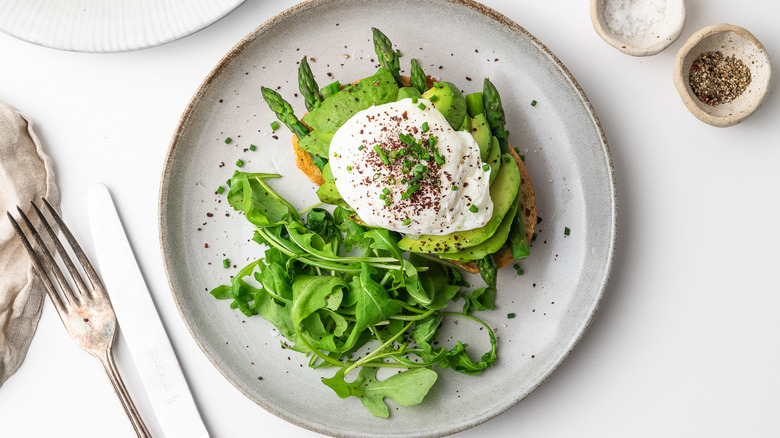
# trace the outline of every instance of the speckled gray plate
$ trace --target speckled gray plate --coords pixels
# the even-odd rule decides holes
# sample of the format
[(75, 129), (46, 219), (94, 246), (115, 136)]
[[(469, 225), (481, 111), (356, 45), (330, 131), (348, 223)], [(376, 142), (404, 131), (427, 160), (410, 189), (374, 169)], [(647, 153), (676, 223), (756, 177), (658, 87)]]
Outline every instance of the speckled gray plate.
[[(552, 53), (524, 29), (491, 9), (467, 0), (392, 1), (318, 0), (301, 4), (273, 18), (241, 41), (208, 76), (185, 112), (171, 144), (160, 188), (160, 234), (166, 268), (177, 305), (194, 338), (219, 370), (246, 395), (266, 409), (302, 427), (336, 436), (441, 436), (472, 427), (500, 414), (524, 398), (560, 365), (587, 329), (602, 296), (610, 271), (615, 246), (617, 210), (612, 164), (606, 142), (593, 108), (569, 72)], [(313, 185), (295, 167), (289, 133), (283, 128), (274, 134), (268, 125), (275, 119), (260, 97), (260, 84), (275, 88), (291, 102), (300, 116), (306, 111), (297, 91), (297, 63), (306, 53), (321, 87), (336, 78), (346, 83), (369, 75), (376, 71), (370, 27), (380, 27), (403, 53), (402, 68), (415, 56), (428, 73), (460, 85), (465, 93), (481, 90), (482, 78), (490, 77), (502, 94), (513, 146), (519, 147), (535, 185), (541, 221), (530, 258), (520, 263), (525, 274), (519, 277), (511, 266), (499, 274), (498, 310), (481, 314), (497, 331), (500, 361), (480, 376), (467, 376), (441, 369), (439, 380), (422, 404), (407, 409), (391, 403), (391, 419), (372, 418), (356, 399), (341, 400), (319, 380), (335, 371), (310, 369), (301, 355), (279, 347), (281, 339), (260, 317), (248, 318), (209, 296), (208, 290), (227, 281), (236, 270), (221, 267), (226, 257), (239, 268), (260, 254), (251, 237), (251, 227), (214, 191), (230, 177), (239, 158), (244, 161), (243, 170), (283, 173), (284, 177), (271, 183), (276, 190), (301, 209), (317, 201)], [(484, 346), (484, 332), (448, 321), (444, 330), (458, 331), (476, 347)], [(429, 10), (437, 10), (435, 32), (429, 18)]]

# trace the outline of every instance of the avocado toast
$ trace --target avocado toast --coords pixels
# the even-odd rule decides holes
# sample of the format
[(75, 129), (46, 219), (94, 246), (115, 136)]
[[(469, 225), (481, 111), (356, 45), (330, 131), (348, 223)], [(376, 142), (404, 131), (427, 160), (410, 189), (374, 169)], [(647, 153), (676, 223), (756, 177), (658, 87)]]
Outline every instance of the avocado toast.
[[(481, 229), (445, 236), (407, 236), (398, 244), (401, 248), (412, 252), (434, 254), (457, 264), (472, 273), (479, 272), (475, 260), (491, 255), (499, 269), (528, 255), (528, 243), (532, 239), (537, 219), (534, 186), (521, 158), (506, 142), (507, 131), (503, 128), (504, 116), (498, 93), (486, 78), (483, 91), (464, 96), (453, 83), (440, 82), (424, 74), (417, 60), (412, 60), (411, 77), (398, 75), (397, 82), (392, 71), (394, 60), (386, 61), (376, 74), (344, 86), (335, 82), (318, 91), (305, 56), (299, 66), (299, 83), (302, 94), (307, 98), (307, 112), (300, 122), (309, 132), (293, 131), (292, 143), (297, 165), (311, 181), (319, 185), (318, 194), (323, 202), (334, 204), (342, 202), (327, 164), (329, 142), (336, 130), (352, 115), (370, 106), (410, 98), (430, 99), (454, 129), (470, 132), (480, 148), (481, 159), (491, 167), (490, 186), (491, 198), (501, 200), (501, 207), (490, 223)], [(390, 44), (380, 31), (374, 29), (375, 45), (380, 61), (386, 58), (381, 50)], [(501, 163), (508, 164), (502, 172)], [(386, 45), (376, 42), (385, 39)]]

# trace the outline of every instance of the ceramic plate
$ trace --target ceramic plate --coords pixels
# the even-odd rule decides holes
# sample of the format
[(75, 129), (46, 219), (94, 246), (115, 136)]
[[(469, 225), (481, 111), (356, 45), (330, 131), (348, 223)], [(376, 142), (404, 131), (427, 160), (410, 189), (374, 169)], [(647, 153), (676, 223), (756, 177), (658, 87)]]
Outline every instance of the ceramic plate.
[(141, 49), (169, 42), (191, 34), (217, 21), (242, 4), (245, 0), (31, 0), (4, 0), (0, 5), (0, 30), (25, 41), (53, 48), (85, 52), (115, 52)]
[[(239, 43), (208, 76), (183, 115), (172, 142), (162, 178), (160, 198), (160, 236), (168, 277), (181, 315), (204, 352), (227, 379), (264, 408), (300, 426), (326, 434), (342, 436), (440, 436), (475, 426), (507, 410), (534, 390), (563, 361), (589, 326), (605, 288), (615, 248), (617, 211), (612, 164), (604, 135), (591, 105), (569, 72), (550, 51), (522, 28), (496, 12), (468, 0), (393, 1), (369, 0), (315, 0), (298, 5), (265, 23)], [(482, 78), (489, 77), (501, 92), (513, 146), (520, 148), (535, 185), (541, 220), (530, 258), (521, 262), (522, 277), (512, 267), (500, 271), (497, 310), (480, 314), (496, 331), (499, 347), (499, 362), (478, 377), (439, 369), (439, 380), (422, 404), (407, 409), (391, 403), (390, 419), (373, 418), (356, 399), (341, 400), (319, 380), (335, 371), (309, 369), (305, 357), (282, 348), (273, 327), (258, 317), (248, 318), (209, 296), (209, 289), (226, 282), (237, 269), (223, 269), (224, 258), (239, 268), (259, 256), (259, 247), (251, 241), (252, 227), (214, 192), (230, 178), (238, 159), (244, 160), (242, 171), (279, 172), (285, 177), (271, 182), (273, 188), (301, 209), (316, 202), (315, 187), (295, 166), (290, 143), (291, 134), (283, 128), (273, 133), (269, 125), (276, 119), (261, 99), (260, 85), (274, 88), (291, 102), (299, 116), (306, 112), (302, 98), (297, 93), (297, 64), (305, 54), (321, 87), (337, 78), (344, 83), (371, 75), (377, 69), (370, 27), (378, 26), (402, 53), (402, 67), (408, 69), (410, 57), (418, 58), (427, 73), (458, 84), (467, 93), (481, 90)], [(437, 10), (436, 30), (430, 30), (429, 10)], [(465, 35), (463, 29), (479, 29)], [(451, 321), (444, 329), (456, 329)], [(484, 340), (475, 335), (475, 345)]]

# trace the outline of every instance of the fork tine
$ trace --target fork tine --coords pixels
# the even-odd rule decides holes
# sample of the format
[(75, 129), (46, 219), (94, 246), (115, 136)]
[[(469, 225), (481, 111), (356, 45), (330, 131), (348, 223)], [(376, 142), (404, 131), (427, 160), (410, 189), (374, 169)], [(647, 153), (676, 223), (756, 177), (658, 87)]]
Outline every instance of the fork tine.
[[(62, 271), (59, 267), (52, 254), (44, 242), (42, 238), (25, 213), (17, 205), (17, 211), (27, 227), (31, 235), (35, 240), (37, 244), (39, 256), (42, 256), (41, 261), (41, 266), (45, 268), (49, 272), (53, 273), (55, 278), (61, 289), (68, 303), (72, 304), (76, 304), (80, 302), (79, 298), (74, 292), (70, 284), (66, 279)], [(58, 239), (54, 237), (55, 250), (58, 243)], [(45, 218), (41, 218), (42, 223), (45, 223)]]
[(98, 293), (106, 297), (107, 295), (105, 288), (99, 276), (79, 244), (64, 222), (56, 211), (46, 199), (42, 198), (43, 203), (48, 211), (54, 219), (60, 229), (63, 233), (80, 263), (92, 286), (92, 293)]
[(40, 260), (20, 226), (9, 211), (7, 215), (12, 226), (17, 234), (20, 238), (27, 252), (35, 270), (43, 283), (48, 294), (58, 313), (58, 314), (63, 315), (65, 311), (63, 302), (43, 267)]
[[(91, 294), (89, 289), (86, 285), (79, 272), (59, 239), (46, 218), (34, 202), (30, 202), (43, 227), (46, 231), (53, 242), (56, 250), (60, 255), (62, 260), (76, 285), (81, 295), (73, 297), (80, 300), (82, 295), (90, 296)], [(57, 222), (59, 227), (65, 234), (64, 225), (61, 220)], [(78, 255), (72, 241), (68, 239), (74, 251)], [(71, 289), (71, 293), (76, 292)]]

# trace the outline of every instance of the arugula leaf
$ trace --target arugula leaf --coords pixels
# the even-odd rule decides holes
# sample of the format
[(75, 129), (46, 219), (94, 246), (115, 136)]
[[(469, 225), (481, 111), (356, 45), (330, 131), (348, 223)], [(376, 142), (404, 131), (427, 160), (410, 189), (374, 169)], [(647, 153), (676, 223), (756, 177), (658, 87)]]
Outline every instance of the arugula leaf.
[(497, 265), (492, 254), (488, 254), (488, 255), (481, 259), (475, 261), (479, 271), (480, 275), (487, 285), (495, 290), (497, 283), (497, 272), (498, 270)]
[(284, 216), (288, 214), (297, 219), (297, 213), (291, 205), (277, 194), (265, 183), (265, 179), (280, 178), (278, 174), (236, 172), (230, 182), (230, 190), (228, 194), (228, 202), (237, 211), (243, 211), (248, 221), (257, 226), (265, 227), (284, 223)]
[(437, 312), (415, 323), (415, 329), (412, 335), (412, 339), (425, 351), (429, 353), (433, 350), (429, 343), (435, 338), (440, 326), (443, 319), (443, 315), (441, 312)]
[(477, 289), (470, 293), (464, 294), (463, 297), (465, 301), (462, 311), (463, 315), (469, 315), (472, 311), (495, 310), (495, 295), (496, 291), (491, 287), (483, 287)]
[(389, 410), (384, 400), (387, 397), (404, 406), (412, 406), (420, 403), (438, 378), (437, 373), (427, 368), (418, 368), (410, 369), (381, 381), (376, 378), (377, 369), (373, 367), (362, 367), (355, 381), (349, 383), (345, 381), (344, 368), (340, 369), (333, 377), (321, 381), (334, 390), (339, 397), (343, 399), (353, 396), (358, 397), (363, 405), (375, 416), (383, 418), (389, 418)]
[(349, 287), (351, 293), (356, 295), (356, 323), (359, 330), (363, 330), (380, 322), (385, 320), (401, 311), (401, 306), (396, 301), (391, 299), (387, 291), (378, 283), (372, 279), (371, 275), (377, 273), (376, 269), (364, 263), (361, 263), (362, 270), (360, 274), (353, 277)]
[(314, 208), (307, 214), (306, 226), (313, 232), (321, 236), (326, 243), (330, 245), (333, 253), (338, 253), (339, 249), (341, 245), (342, 237), (341, 233), (336, 225), (335, 225), (333, 217), (328, 211), (320, 208)]
[(337, 309), (343, 295), (343, 289), (348, 286), (341, 278), (329, 276), (297, 276), (292, 284), (293, 296), (292, 308), (291, 312), (294, 324), (300, 324), (301, 321), (319, 309), (327, 308), (333, 310)]
[(350, 217), (353, 213), (349, 210), (339, 206), (335, 208), (333, 213), (334, 223), (345, 235), (343, 240), (345, 252), (351, 252), (353, 247), (362, 247), (363, 235), (366, 230), (364, 227), (354, 222)]

